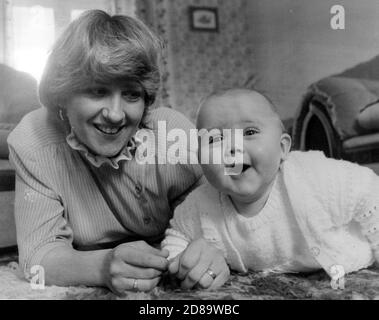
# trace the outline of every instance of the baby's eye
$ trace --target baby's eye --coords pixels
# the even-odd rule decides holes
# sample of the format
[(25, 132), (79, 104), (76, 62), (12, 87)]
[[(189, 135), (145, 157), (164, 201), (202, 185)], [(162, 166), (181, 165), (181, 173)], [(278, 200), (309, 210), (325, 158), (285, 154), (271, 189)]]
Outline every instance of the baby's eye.
[(260, 130), (258, 130), (254, 128), (247, 128), (244, 132), (244, 136), (249, 136), (254, 135), (260, 132), (258, 131)]
[(210, 136), (209, 139), (209, 144), (216, 143), (222, 141), (223, 139), (222, 135), (218, 135), (214, 136)]

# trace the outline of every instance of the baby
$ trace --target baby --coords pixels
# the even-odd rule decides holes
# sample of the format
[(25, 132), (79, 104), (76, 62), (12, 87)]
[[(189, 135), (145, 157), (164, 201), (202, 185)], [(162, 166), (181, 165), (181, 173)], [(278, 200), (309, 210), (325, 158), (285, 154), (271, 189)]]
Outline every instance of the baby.
[[(220, 143), (231, 154), (242, 152), (243, 166), (238, 174), (225, 174), (225, 164), (201, 164), (208, 182), (194, 190), (176, 209), (162, 246), (170, 252), (170, 272), (177, 272), (181, 257), (190, 243), (199, 239), (204, 239), (222, 252), (229, 267), (237, 272), (245, 272), (249, 270), (287, 273), (306, 272), (323, 269), (333, 278), (337, 269), (339, 276), (370, 266), (379, 258), (379, 177), (370, 169), (345, 161), (326, 158), (322, 152), (314, 151), (304, 152), (294, 151), (290, 152), (291, 138), (285, 131), (272, 103), (263, 95), (255, 91), (243, 89), (231, 89), (212, 95), (203, 102), (198, 113), (197, 128), (217, 133), (209, 138), (208, 153)], [(243, 129), (243, 146), (242, 150), (222, 136), (223, 129)], [(218, 264), (210, 263), (208, 268), (202, 271), (198, 278), (208, 277), (210, 283), (224, 271)], [(206, 147), (203, 143), (199, 150), (199, 160)]]

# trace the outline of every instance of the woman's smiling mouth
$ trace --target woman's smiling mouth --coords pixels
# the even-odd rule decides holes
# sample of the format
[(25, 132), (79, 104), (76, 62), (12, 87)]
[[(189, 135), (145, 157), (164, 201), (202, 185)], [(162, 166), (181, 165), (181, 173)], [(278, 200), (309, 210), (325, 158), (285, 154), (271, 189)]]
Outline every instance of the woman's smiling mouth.
[(94, 124), (94, 127), (103, 134), (110, 135), (115, 135), (119, 133), (125, 126), (126, 125), (120, 126), (112, 126), (106, 125)]

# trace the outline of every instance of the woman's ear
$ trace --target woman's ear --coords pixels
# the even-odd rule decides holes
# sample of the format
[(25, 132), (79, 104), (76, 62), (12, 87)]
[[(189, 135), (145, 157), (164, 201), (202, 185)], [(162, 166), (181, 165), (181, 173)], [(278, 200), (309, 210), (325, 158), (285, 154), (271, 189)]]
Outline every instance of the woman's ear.
[(281, 136), (280, 144), (281, 148), (281, 159), (282, 161), (286, 159), (291, 148), (292, 142), (292, 140), (289, 134), (287, 133), (283, 133)]

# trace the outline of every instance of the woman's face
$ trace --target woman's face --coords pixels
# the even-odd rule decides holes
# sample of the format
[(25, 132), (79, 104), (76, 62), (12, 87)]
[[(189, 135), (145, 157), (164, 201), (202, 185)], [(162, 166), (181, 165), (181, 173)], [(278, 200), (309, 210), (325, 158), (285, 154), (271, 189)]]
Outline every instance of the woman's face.
[(130, 84), (119, 86), (121, 85), (95, 85), (83, 91), (72, 96), (66, 103), (66, 115), (73, 130), (78, 140), (89, 148), (94, 154), (110, 157), (117, 155), (134, 135), (141, 121), (145, 106), (143, 90), (140, 86)]

